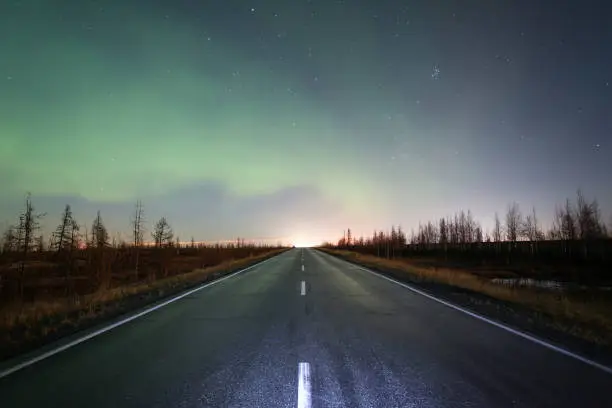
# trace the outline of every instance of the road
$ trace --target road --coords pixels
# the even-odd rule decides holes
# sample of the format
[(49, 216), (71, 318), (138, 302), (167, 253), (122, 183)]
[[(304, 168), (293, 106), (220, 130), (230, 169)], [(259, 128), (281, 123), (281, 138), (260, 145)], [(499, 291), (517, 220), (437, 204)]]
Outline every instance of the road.
[(5, 407), (298, 407), (308, 407), (611, 407), (612, 375), (415, 293), (378, 276), (316, 250), (293, 249), (240, 274), (189, 295), (166, 306), (0, 379), (0, 406)]

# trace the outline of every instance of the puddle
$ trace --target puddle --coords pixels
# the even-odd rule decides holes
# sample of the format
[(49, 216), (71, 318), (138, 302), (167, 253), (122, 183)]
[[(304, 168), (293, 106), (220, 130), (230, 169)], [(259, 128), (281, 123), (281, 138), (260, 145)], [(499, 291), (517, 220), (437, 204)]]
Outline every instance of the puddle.
[(564, 283), (558, 281), (550, 280), (537, 280), (529, 278), (496, 278), (491, 280), (493, 283), (502, 285), (506, 286), (519, 287), (525, 287), (555, 291), (563, 291), (568, 289), (568, 285)]
[(591, 290), (604, 291), (608, 291), (612, 290), (612, 287), (608, 286), (602, 286), (598, 287), (581, 285), (574, 283), (570, 283), (551, 280), (540, 280), (529, 278), (496, 278), (491, 280), (491, 282), (496, 284), (513, 287), (524, 287), (559, 292), (570, 291), (587, 291)]

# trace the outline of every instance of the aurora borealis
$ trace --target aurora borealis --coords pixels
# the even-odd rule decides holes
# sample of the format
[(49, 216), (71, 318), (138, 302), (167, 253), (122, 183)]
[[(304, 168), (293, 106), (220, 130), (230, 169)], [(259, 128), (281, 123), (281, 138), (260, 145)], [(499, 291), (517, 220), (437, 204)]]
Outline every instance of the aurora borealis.
[(406, 2), (390, 1), (63, 1), (6, 1), (0, 8), (0, 177), (2, 181), (0, 220), (12, 223), (26, 191), (31, 191), (37, 208), (48, 213), (44, 224), (53, 227), (64, 203), (71, 203), (79, 221), (89, 223), (99, 208), (110, 229), (126, 232), (134, 201), (142, 198), (150, 223), (165, 214), (180, 237), (212, 240), (244, 238), (312, 242), (336, 237), (347, 226), (363, 234), (394, 223), (409, 229), (421, 221), (469, 208), (484, 225), (514, 199), (526, 209), (534, 205), (544, 217), (579, 187), (598, 200), (606, 218), (612, 208), (610, 133), (612, 129), (612, 60), (609, 49), (612, 31), (596, 6), (496, 1), (476, 6), (457, 1)]

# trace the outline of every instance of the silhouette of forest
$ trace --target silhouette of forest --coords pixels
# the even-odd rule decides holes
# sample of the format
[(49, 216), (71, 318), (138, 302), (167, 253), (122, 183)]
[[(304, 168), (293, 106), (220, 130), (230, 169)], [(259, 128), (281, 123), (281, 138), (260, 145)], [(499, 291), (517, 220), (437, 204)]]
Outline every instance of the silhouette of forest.
[(543, 230), (535, 208), (524, 215), (517, 203), (511, 203), (501, 218), (496, 212), (492, 229), (486, 233), (470, 211), (460, 211), (453, 215), (422, 223), (408, 234), (400, 227), (391, 226), (390, 231), (374, 231), (370, 237), (354, 237), (349, 227), (336, 243), (326, 243), (322, 246), (347, 250), (389, 259), (410, 258), (423, 264), (436, 265), (444, 264), (465, 267), (473, 266), (503, 269), (534, 277), (560, 279), (588, 283), (609, 282), (612, 278), (612, 240), (602, 218), (597, 200), (588, 200), (579, 189), (574, 203), (568, 198), (565, 203), (556, 207), (553, 219), (547, 231)]

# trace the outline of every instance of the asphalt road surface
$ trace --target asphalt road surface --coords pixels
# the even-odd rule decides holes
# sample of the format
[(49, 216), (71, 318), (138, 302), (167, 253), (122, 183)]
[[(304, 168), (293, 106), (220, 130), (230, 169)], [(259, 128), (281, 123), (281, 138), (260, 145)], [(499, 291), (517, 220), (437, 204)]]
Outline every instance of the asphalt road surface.
[(240, 274), (189, 295), (166, 306), (0, 379), (0, 407), (35, 407), (309, 407), (612, 407), (612, 375), (606, 372), (436, 302), (364, 270), (317, 251), (294, 249)]

